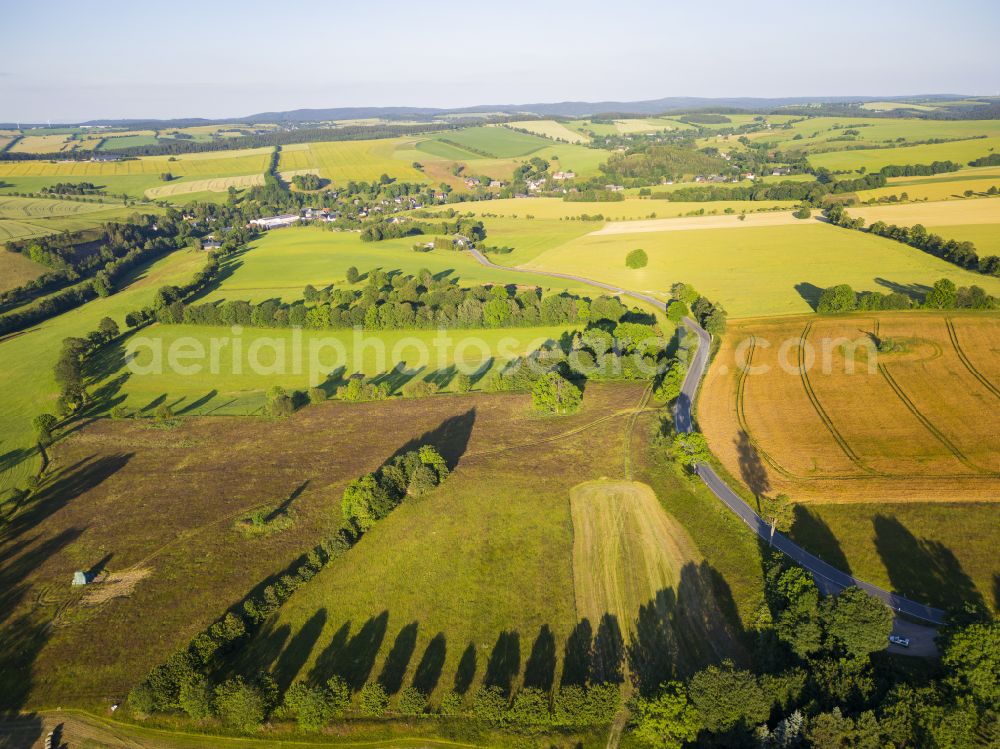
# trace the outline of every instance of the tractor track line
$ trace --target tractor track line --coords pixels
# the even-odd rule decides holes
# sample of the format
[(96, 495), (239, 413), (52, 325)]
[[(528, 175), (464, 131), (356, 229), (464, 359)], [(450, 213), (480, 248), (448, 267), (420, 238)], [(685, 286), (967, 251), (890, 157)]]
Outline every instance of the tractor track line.
[(972, 463), (964, 453), (955, 445), (920, 411), (891, 374), (884, 364), (878, 363), (878, 370), (903, 404), (925, 428), (935, 438), (965, 466), (981, 475), (988, 475), (989, 472)]
[(865, 465), (840, 433), (823, 407), (810, 382), (805, 364), (805, 346), (807, 337), (814, 323), (810, 320), (805, 327), (800, 337), (798, 351), (798, 362), (800, 377), (805, 391), (815, 410), (834, 439), (848, 458), (860, 469), (869, 475), (876, 475), (877, 472)]
[(998, 388), (975, 367), (962, 348), (958, 340), (957, 333), (951, 318), (946, 318), (945, 322), (952, 345), (962, 363), (969, 372), (990, 392), (999, 399), (1000, 397), (1000, 388)]

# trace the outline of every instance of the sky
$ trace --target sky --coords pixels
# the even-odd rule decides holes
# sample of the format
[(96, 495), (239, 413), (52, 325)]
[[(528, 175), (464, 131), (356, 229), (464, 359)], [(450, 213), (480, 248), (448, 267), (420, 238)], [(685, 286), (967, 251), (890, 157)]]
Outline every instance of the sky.
[(875, 96), (947, 93), (1000, 94), (1000, 57), (995, 52), (1000, 30), (1000, 3), (995, 0), (841, 0), (806, 4), (798, 1), (554, 0), (379, 0), (271, 0), (172, 0), (166, 4), (112, 0), (22, 2), (8, 4), (2, 15), (5, 32), (0, 65), (0, 122), (72, 122), (102, 118), (238, 117), (266, 111), (351, 106), (417, 106), (442, 107), (563, 101), (626, 101), (678, 96), (724, 97)]

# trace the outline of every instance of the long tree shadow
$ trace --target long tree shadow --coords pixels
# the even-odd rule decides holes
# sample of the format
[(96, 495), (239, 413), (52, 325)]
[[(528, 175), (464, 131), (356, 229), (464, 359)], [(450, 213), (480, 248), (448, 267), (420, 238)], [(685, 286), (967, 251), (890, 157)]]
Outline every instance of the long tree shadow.
[(418, 622), (411, 622), (402, 628), (397, 635), (392, 647), (387, 655), (378, 679), (388, 695), (396, 694), (400, 690), (411, 659), (415, 650), (418, 630)]
[(625, 642), (617, 616), (606, 612), (601, 619), (593, 643), (591, 655), (591, 681), (598, 683), (621, 683), (624, 679), (623, 668), (625, 657)]
[(423, 434), (419, 437), (411, 440), (399, 448), (391, 457), (397, 457), (427, 444), (434, 446), (440, 453), (452, 471), (457, 466), (468, 445), (476, 418), (476, 409), (472, 408), (464, 413), (449, 417), (436, 428)]
[(213, 400), (218, 395), (218, 391), (214, 388), (210, 390), (203, 396), (191, 402), (177, 411), (177, 415), (183, 415), (197, 410), (203, 407)]
[(548, 625), (542, 625), (533, 644), (525, 668), (523, 680), (524, 687), (535, 687), (548, 692), (553, 685), (556, 665), (556, 644), (554, 635)]
[(325, 608), (321, 608), (309, 618), (296, 635), (291, 639), (283, 650), (275, 665), (272, 673), (279, 687), (284, 692), (302, 669), (323, 630), (327, 620), (327, 612)]
[(347, 621), (342, 624), (332, 636), (328, 644), (318, 656), (309, 673), (309, 681), (314, 684), (325, 684), (332, 676), (339, 675), (335, 669), (340, 658), (350, 639), (351, 622)]
[(968, 604), (980, 609), (985, 607), (985, 601), (970, 577), (966, 574), (952, 551), (940, 542), (928, 539), (918, 539), (895, 518), (878, 514), (873, 520), (875, 535), (875, 546), (885, 567), (894, 590), (908, 597), (947, 609), (960, 610)]
[(412, 686), (425, 694), (431, 694), (437, 686), (441, 676), (447, 652), (445, 634), (439, 631), (429, 642), (420, 661), (417, 666), (412, 681)]
[(916, 283), (903, 284), (879, 277), (875, 278), (876, 283), (894, 293), (899, 293), (909, 297), (915, 301), (922, 301), (927, 294), (932, 290), (928, 285)]
[(486, 668), (483, 683), (487, 687), (498, 687), (509, 697), (513, 686), (514, 680), (520, 671), (520, 637), (516, 631), (505, 631), (500, 633), (492, 651)]
[(591, 647), (593, 635), (593, 628), (588, 619), (583, 618), (574, 628), (568, 637), (564, 646), (563, 667), (560, 681), (563, 686), (569, 685), (584, 686), (590, 678), (591, 658)]
[(455, 692), (463, 695), (467, 693), (474, 681), (477, 670), (477, 653), (475, 643), (470, 643), (463, 652), (456, 670), (453, 687)]
[(343, 626), (320, 657), (313, 671), (315, 681), (324, 682), (334, 675), (341, 676), (354, 691), (358, 691), (368, 681), (378, 653), (385, 636), (388, 622), (388, 611), (383, 612), (365, 622), (354, 636), (347, 640), (339, 639)]
[(839, 541), (824, 520), (817, 514), (800, 504), (796, 504), (793, 511), (794, 515), (792, 527), (788, 534), (791, 539), (808, 551), (839, 570), (851, 575), (851, 567), (843, 551)]
[(745, 431), (741, 430), (734, 441), (736, 448), (740, 473), (744, 483), (748, 486), (755, 497), (760, 497), (772, 488), (767, 471), (748, 435)]
[(118, 453), (99, 457), (91, 456), (57, 472), (33, 493), (22, 511), (13, 517), (0, 532), (0, 545), (16, 538), (28, 530), (38, 527), (41, 523), (74, 499), (98, 486), (127, 465), (134, 453)]

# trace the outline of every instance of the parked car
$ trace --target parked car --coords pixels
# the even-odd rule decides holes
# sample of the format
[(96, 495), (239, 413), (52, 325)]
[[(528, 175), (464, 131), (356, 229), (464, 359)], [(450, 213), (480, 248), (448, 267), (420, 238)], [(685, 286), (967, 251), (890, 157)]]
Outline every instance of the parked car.
[(888, 639), (890, 643), (906, 648), (908, 648), (910, 644), (910, 639), (905, 637), (894, 635), (890, 635)]

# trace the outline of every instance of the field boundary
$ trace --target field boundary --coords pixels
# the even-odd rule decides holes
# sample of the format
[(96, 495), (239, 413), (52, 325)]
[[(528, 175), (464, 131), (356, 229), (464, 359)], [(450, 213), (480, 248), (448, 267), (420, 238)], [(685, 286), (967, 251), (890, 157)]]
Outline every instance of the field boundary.
[(962, 348), (958, 340), (957, 333), (951, 318), (945, 318), (945, 324), (954, 349), (965, 368), (990, 392), (999, 399), (1000, 397), (1000, 388), (998, 388), (974, 366)]

